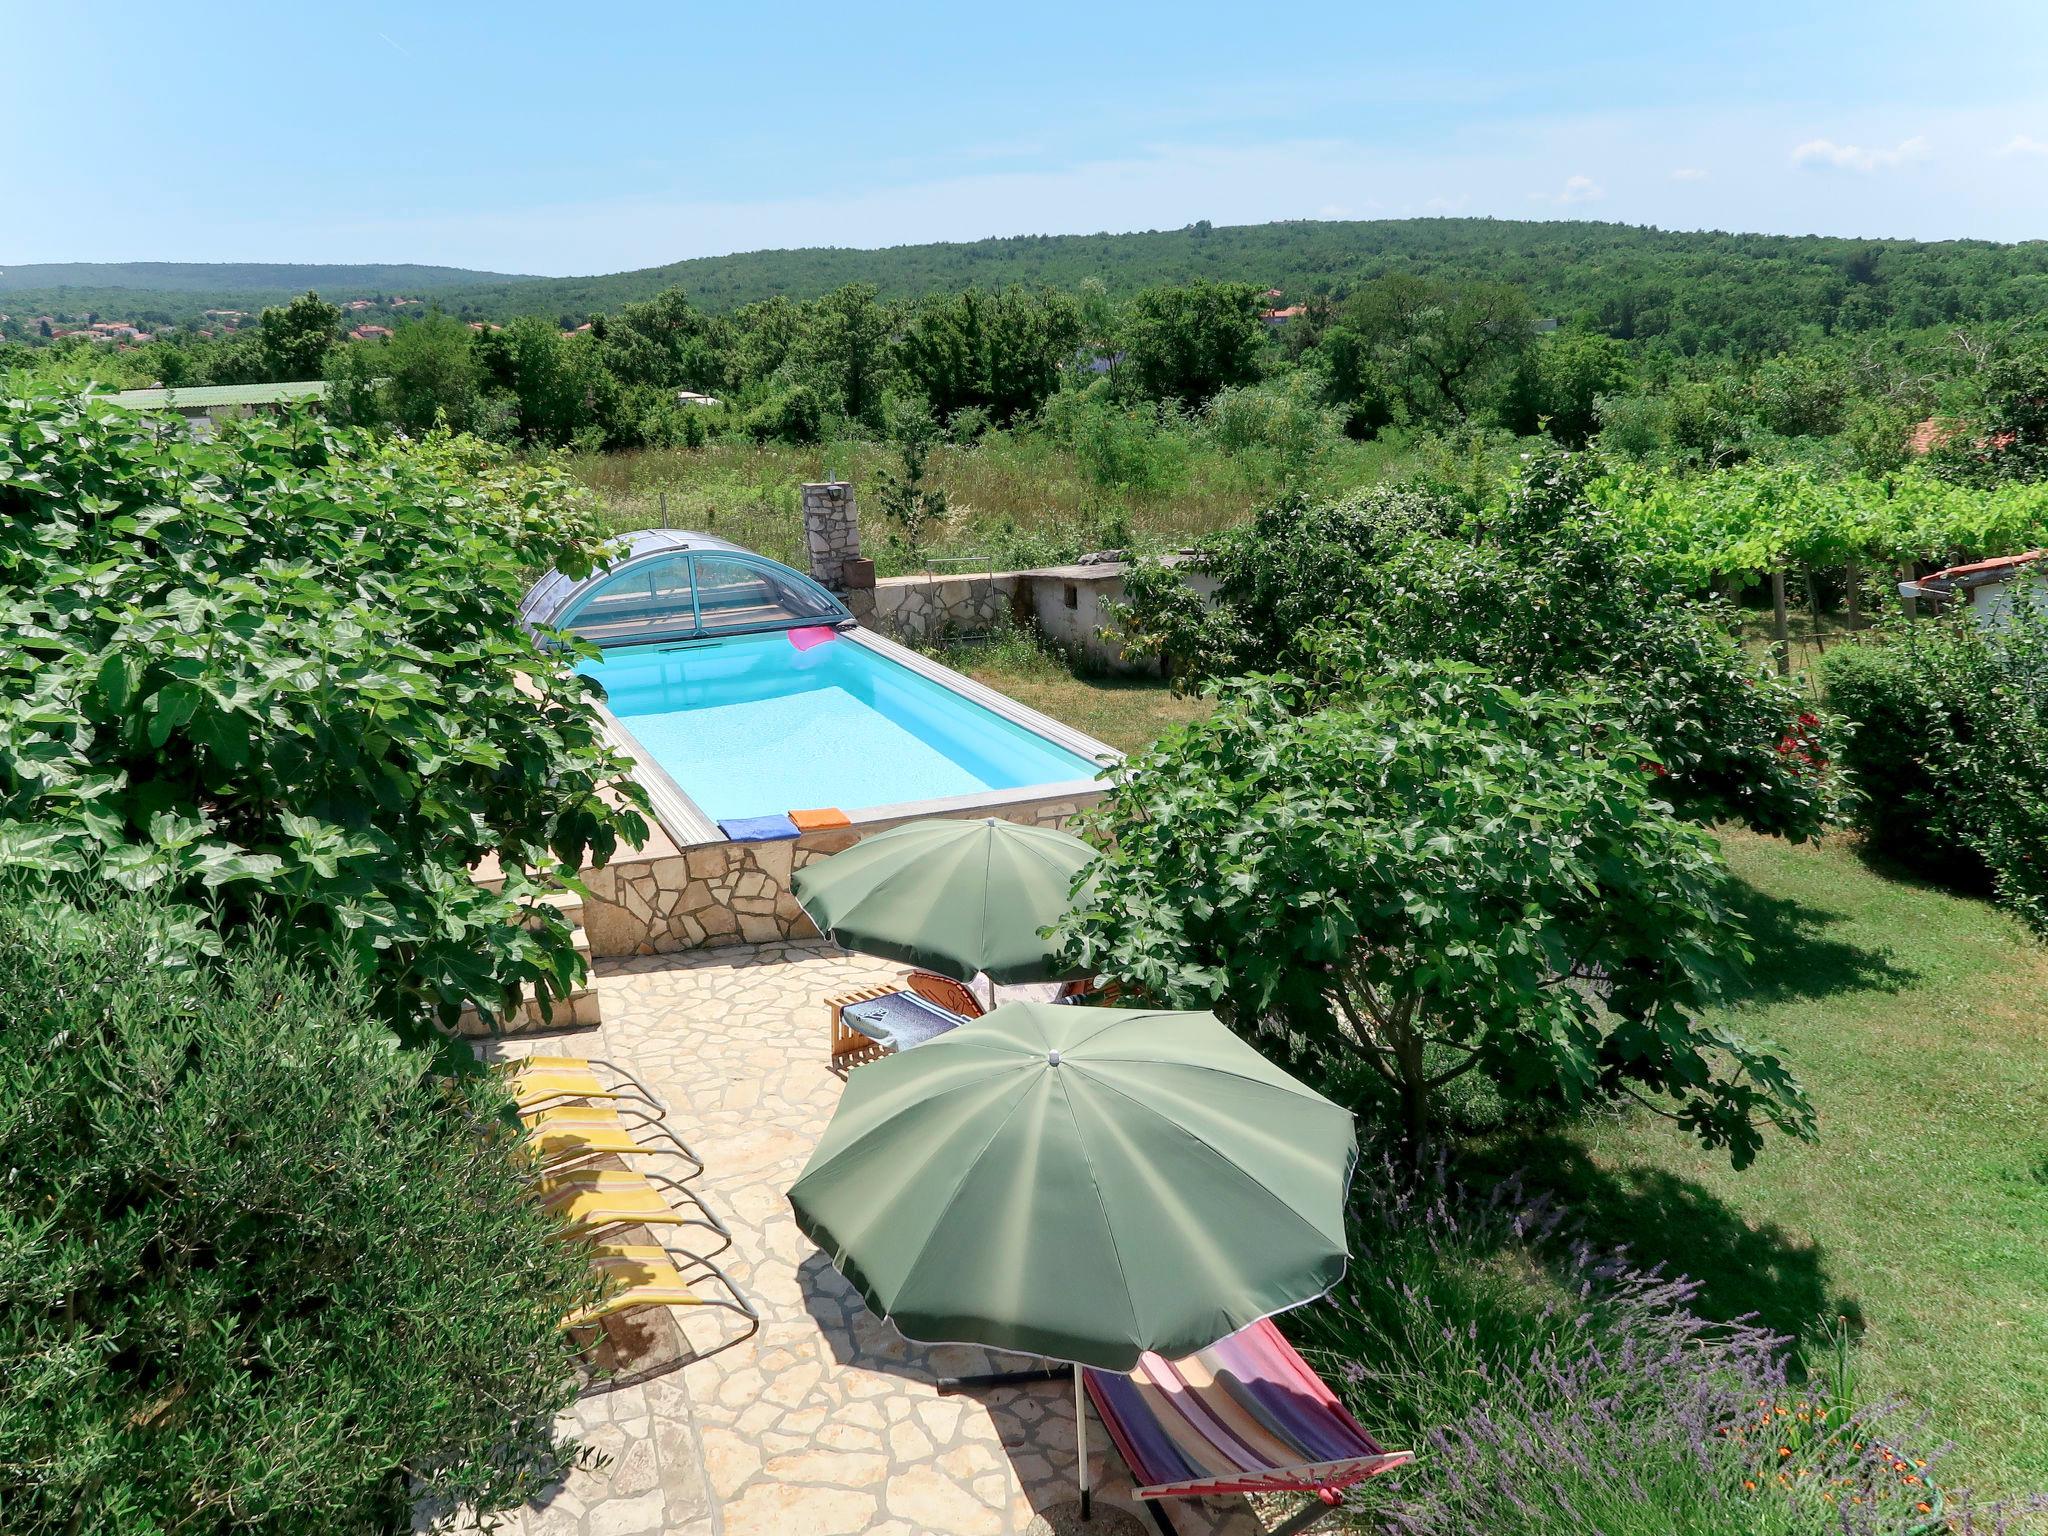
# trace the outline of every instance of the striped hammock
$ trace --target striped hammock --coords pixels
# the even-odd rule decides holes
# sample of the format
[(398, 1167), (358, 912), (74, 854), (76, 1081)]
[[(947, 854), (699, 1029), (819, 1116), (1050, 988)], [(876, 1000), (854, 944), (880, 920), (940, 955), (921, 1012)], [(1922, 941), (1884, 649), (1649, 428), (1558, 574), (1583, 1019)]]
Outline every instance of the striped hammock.
[(1386, 1452), (1371, 1438), (1269, 1320), (1264, 1319), (1179, 1362), (1147, 1353), (1132, 1374), (1086, 1371), (1086, 1390), (1138, 1484), (1135, 1495), (1142, 1500), (1221, 1494), (1302, 1492), (1312, 1494), (1322, 1507), (1311, 1505), (1283, 1528), (1297, 1532), (1341, 1503), (1344, 1489), (1413, 1460), (1412, 1452)]

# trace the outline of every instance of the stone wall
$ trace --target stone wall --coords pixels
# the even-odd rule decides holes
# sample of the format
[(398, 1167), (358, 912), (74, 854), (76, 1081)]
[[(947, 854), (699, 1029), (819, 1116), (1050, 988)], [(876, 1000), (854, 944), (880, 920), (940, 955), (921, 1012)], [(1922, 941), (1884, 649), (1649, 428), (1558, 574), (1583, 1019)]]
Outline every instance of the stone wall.
[(983, 573), (960, 575), (918, 575), (878, 579), (874, 586), (872, 617), (862, 615), (862, 622), (914, 647), (950, 635), (983, 633), (1004, 626), (1012, 619), (1018, 586), (1017, 573)]
[(829, 590), (838, 594), (847, 591), (847, 563), (860, 559), (860, 537), (857, 511), (852, 486), (847, 482), (804, 483), (801, 487), (801, 500), (806, 542), (812, 577)]
[[(804, 833), (798, 839), (759, 843), (720, 842), (697, 845), (665, 858), (620, 861), (582, 876), (592, 896), (583, 904), (583, 922), (594, 957), (640, 955), (817, 936), (789, 890), (794, 870), (852, 846), (863, 836), (917, 817), (884, 817), (852, 826)], [(1102, 794), (1089, 790), (1062, 797), (933, 813), (965, 818), (992, 815), (1033, 825), (1061, 826)]]
[[(1113, 672), (1157, 671), (1157, 663), (1129, 661), (1119, 645), (1101, 635), (1106, 605), (1123, 599), (1126, 565), (1118, 560), (1098, 563), (967, 575), (919, 575), (879, 579), (872, 592), (848, 595), (859, 621), (913, 647), (950, 635), (981, 633), (1013, 623), (1031, 626), (1061, 650), (1080, 654)], [(1196, 574), (1189, 584), (1205, 598), (1214, 590), (1213, 578)], [(1181, 557), (1166, 556), (1168, 564)]]

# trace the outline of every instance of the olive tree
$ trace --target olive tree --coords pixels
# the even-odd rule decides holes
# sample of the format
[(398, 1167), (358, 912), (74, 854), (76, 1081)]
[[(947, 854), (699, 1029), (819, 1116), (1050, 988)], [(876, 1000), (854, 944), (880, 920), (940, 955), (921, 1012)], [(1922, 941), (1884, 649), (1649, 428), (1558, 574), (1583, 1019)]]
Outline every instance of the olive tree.
[(1319, 688), (1320, 709), (1306, 709), (1298, 681), (1263, 677), (1224, 686), (1214, 717), (1175, 734), (1135, 760), (1096, 814), (1100, 876), (1061, 930), (1072, 960), (1171, 1006), (1219, 1008), (1237, 1030), (1329, 1061), (1361, 1063), (1387, 1085), (1411, 1144), (1426, 1138), (1435, 1092), (1464, 1073), (1483, 1072), (1510, 1098), (1546, 1097), (1573, 1105), (1600, 1091), (1629, 1092), (1679, 1120), (1742, 1167), (1757, 1153), (1765, 1125), (1804, 1135), (1810, 1111), (1785, 1065), (1701, 1016), (1747, 953), (1715, 845), (1656, 798), (1656, 763), (1611, 701), (1597, 695), (1521, 694), (1469, 668), (1439, 663), (1356, 676), (1339, 697)]
[(82, 904), (19, 889), (0, 893), (0, 1169), (0, 1524), (16, 1536), (90, 1532), (100, 1536), (351, 1536), (408, 1529), (411, 1504), (424, 1496), (489, 1512), (520, 1505), (558, 1478), (577, 1453), (552, 1427), (578, 1388), (560, 1320), (599, 1294), (587, 1251), (529, 1193), (530, 1170), (506, 1093), (488, 1076), (436, 1077), (429, 1053), (399, 1048), (351, 972), (284, 957), (263, 933), (228, 939), (219, 957), (192, 911), (150, 896)]

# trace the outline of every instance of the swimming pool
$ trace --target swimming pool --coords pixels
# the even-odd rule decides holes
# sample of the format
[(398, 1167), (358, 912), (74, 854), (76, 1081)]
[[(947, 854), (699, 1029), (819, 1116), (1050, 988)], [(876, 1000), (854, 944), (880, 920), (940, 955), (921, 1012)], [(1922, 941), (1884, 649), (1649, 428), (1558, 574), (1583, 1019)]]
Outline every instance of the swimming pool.
[(1103, 766), (862, 642), (822, 627), (674, 644), (614, 648), (578, 667), (605, 687), (609, 709), (655, 763), (712, 821), (820, 808), (854, 810), (1093, 779)]

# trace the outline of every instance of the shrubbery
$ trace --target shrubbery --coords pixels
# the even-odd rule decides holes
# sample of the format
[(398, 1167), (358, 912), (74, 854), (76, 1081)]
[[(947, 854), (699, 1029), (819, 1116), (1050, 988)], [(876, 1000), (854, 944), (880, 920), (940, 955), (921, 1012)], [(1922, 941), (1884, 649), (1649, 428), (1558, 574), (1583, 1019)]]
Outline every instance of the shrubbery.
[(348, 1536), (403, 1528), (414, 1496), (431, 1493), (494, 1510), (524, 1502), (558, 1473), (571, 1449), (552, 1443), (551, 1420), (575, 1395), (559, 1319), (595, 1296), (586, 1254), (528, 1197), (508, 1099), (487, 1077), (434, 1078), (428, 1054), (400, 1049), (350, 972), (304, 969), (261, 933), (208, 962), (190, 912), (132, 897), (97, 911), (17, 888), (0, 898), (0, 1276), (0, 1522), (9, 1532), (157, 1536), (170, 1531)]
[(1801, 1361), (1788, 1341), (1751, 1326), (1713, 1324), (1694, 1311), (1698, 1286), (1576, 1242), (1558, 1209), (1505, 1183), (1483, 1200), (1435, 1173), (1418, 1181), (1394, 1164), (1359, 1180), (1351, 1225), (1354, 1261), (1344, 1280), (1325, 1300), (1287, 1315), (1283, 1325), (1385, 1445), (1417, 1451), (1418, 1462), (1356, 1490), (1355, 1526), (1402, 1536), (1545, 1536), (1596, 1531), (1621, 1536), (1912, 1536), (1943, 1528), (1989, 1535), (2027, 1530), (2048, 1504), (2036, 1498), (1998, 1509), (1939, 1491), (1940, 1449), (1914, 1450), (1918, 1428), (1898, 1404), (1860, 1403), (1843, 1359)]
[(1562, 689), (1599, 685), (1623, 700), (1629, 729), (1649, 744), (1663, 795), (1694, 820), (1737, 819), (1762, 832), (1800, 839), (1818, 834), (1831, 810), (1824, 731), (1805, 711), (1798, 685), (1766, 674), (1730, 636), (1725, 614), (1671, 594), (1613, 522), (1586, 502), (1584, 459), (1547, 454), (1531, 460), (1505, 501), (1473, 520), (1446, 496), (1383, 488), (1332, 507), (1290, 498), (1208, 542), (1194, 568), (1216, 583), (1212, 602), (1200, 602), (1179, 572), (1153, 568), (1134, 575), (1115, 625), (1132, 651), (1165, 657), (1181, 683), (1274, 668), (1312, 674), (1336, 657), (1344, 670), (1439, 658), (1479, 665), (1516, 687)]
[(2048, 607), (2037, 607), (2022, 594), (2004, 630), (1984, 631), (1965, 614), (1910, 626), (1888, 643), (1840, 648), (1824, 659), (1821, 670), (1831, 703), (1852, 723), (1845, 760), (1856, 781), (1855, 819), (1882, 853), (1966, 886), (1988, 877), (1998, 901), (2048, 938)]
[(1974, 851), (1943, 825), (1944, 808), (1940, 789), (1927, 757), (1934, 733), (1918, 672), (1905, 646), (1871, 642), (1841, 646), (1819, 659), (1818, 670), (1830, 707), (1843, 723), (1842, 765), (1854, 781), (1846, 812), (1873, 849), (1909, 867), (1969, 883), (1973, 871), (1979, 880), (1985, 875)]
[(1179, 485), (1185, 477), (1189, 448), (1186, 424), (1172, 404), (1127, 403), (1102, 386), (1055, 396), (1047, 411), (1047, 429), (1070, 449), (1088, 482), (1101, 491), (1145, 495), (1164, 494)]
[(1323, 404), (1315, 376), (1301, 372), (1257, 385), (1224, 389), (1210, 400), (1204, 412), (1204, 425), (1212, 440), (1235, 458), (1259, 457), (1273, 463), (1286, 479), (1293, 482), (1313, 468), (1342, 434), (1343, 412)]
[[(560, 916), (527, 899), (645, 832), (626, 765), (605, 746), (584, 683), (543, 652), (513, 618), (529, 573), (544, 566), (584, 572), (603, 549), (581, 499), (550, 469), (513, 465), (500, 450), (446, 437), (389, 445), (303, 417), (231, 425), (202, 443), (94, 399), (36, 393), (9, 402), (0, 455), (0, 691), (0, 865), (81, 871), (208, 905), (223, 931), (257, 916), (276, 918), (281, 942), (363, 968), (395, 1024), (472, 1002), (493, 1010), (515, 986), (561, 996), (582, 967)], [(507, 868), (505, 895), (475, 885), (468, 869), (489, 853)]]

